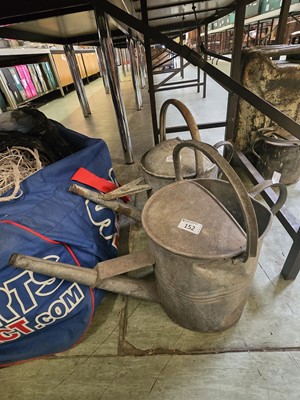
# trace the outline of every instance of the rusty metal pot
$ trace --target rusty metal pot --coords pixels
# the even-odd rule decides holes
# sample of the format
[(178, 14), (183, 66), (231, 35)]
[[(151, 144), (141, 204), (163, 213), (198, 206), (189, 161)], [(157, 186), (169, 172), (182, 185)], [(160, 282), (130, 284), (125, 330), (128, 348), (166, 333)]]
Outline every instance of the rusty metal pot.
[(281, 175), (280, 182), (286, 184), (293, 184), (299, 181), (300, 175), (300, 140), (287, 133), (279, 133), (273, 128), (262, 128), (257, 131), (258, 138), (252, 143), (252, 151), (257, 158), (255, 166), (265, 179), (270, 179), (275, 171)]
[[(144, 154), (141, 160), (141, 167), (145, 181), (148, 184), (152, 187), (150, 194), (171, 183), (175, 182), (175, 175), (172, 152), (176, 145), (183, 141), (179, 138), (170, 139), (166, 140), (166, 114), (170, 105), (174, 106), (180, 111), (186, 122), (193, 140), (201, 141), (201, 139), (197, 124), (188, 108), (180, 101), (176, 99), (169, 99), (163, 103), (160, 112), (160, 143)], [(186, 147), (181, 153), (181, 159), (183, 174), (186, 179), (190, 179), (204, 177), (216, 177), (218, 171), (216, 165), (211, 162), (208, 158), (198, 151), (194, 157), (193, 153), (193, 149)], [(231, 143), (222, 141), (224, 142), (219, 142), (215, 145), (216, 149), (223, 145), (229, 148), (229, 156), (232, 157), (233, 149)]]
[[(37, 259), (30, 257), (14, 255), (11, 260), (12, 265), (37, 272), (144, 299), (160, 302), (167, 315), (178, 324), (189, 329), (204, 332), (213, 332), (225, 330), (238, 321), (241, 316), (250, 291), (262, 242), (271, 225), (272, 215), (278, 211), (286, 199), (286, 189), (284, 185), (276, 183), (280, 190), (278, 202), (271, 210), (251, 197), (273, 184), (269, 181), (258, 185), (249, 194), (233, 169), (213, 147), (200, 142), (188, 141), (176, 146), (173, 152), (176, 176), (176, 182), (159, 190), (147, 201), (142, 213), (142, 224), (149, 238), (150, 254), (144, 252), (125, 256), (99, 263), (94, 270)], [(212, 161), (217, 164), (227, 178), (228, 182), (216, 179), (183, 180), (179, 153), (186, 145), (201, 151)], [(148, 265), (155, 262), (155, 283), (116, 275)]]

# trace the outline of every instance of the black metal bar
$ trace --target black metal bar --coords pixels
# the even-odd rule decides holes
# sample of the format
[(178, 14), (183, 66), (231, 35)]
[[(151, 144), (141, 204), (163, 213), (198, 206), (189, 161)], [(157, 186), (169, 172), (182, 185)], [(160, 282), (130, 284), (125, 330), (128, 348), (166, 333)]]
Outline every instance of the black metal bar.
[(296, 238), (291, 248), (287, 258), (281, 272), (281, 275), (287, 280), (295, 279), (297, 276), (299, 272), (300, 268), (300, 250), (299, 252), (300, 246), (300, 228), (297, 233)]
[(264, 21), (262, 21), (260, 26), (259, 37), (258, 45), (261, 45), (261, 41), (264, 24)]
[[(175, 6), (173, 7), (178, 7), (181, 5), (186, 5), (195, 3), (195, 1), (189, 0), (185, 1), (179, 1), (175, 3), (173, 3), (165, 2), (164, 4), (160, 4), (148, 7), (148, 11), (152, 11), (170, 7)], [(214, 8), (208, 9), (205, 8), (204, 10), (200, 10), (197, 12), (208, 12), (217, 10)], [(229, 8), (230, 7), (220, 7), (218, 10), (225, 10)], [(136, 11), (138, 12), (142, 11), (142, 8), (137, 8)], [(181, 13), (180, 16), (182, 15)]]
[(298, 24), (300, 24), (300, 20), (296, 17), (298, 16), (295, 16), (291, 13), (289, 13), (289, 16), (295, 20)]
[[(197, 29), (197, 38), (196, 43), (197, 47), (197, 51), (200, 52), (200, 36), (201, 30), (199, 26)], [(198, 66), (197, 71), (197, 81), (199, 85), (200, 83), (201, 78), (200, 73), (200, 69)], [(197, 93), (199, 93), (200, 92), (200, 84), (197, 88)], [(203, 82), (202, 84), (201, 86), (203, 86)]]
[[(144, 41), (146, 61), (147, 67), (148, 79), (148, 83), (150, 102), (152, 121), (153, 134), (154, 138), (154, 143), (157, 144), (159, 143), (159, 133), (157, 119), (156, 106), (154, 86), (153, 72), (152, 65), (151, 52), (150, 41), (150, 37), (142, 31), (139, 31), (144, 34)], [(142, 20), (143, 24), (147, 25), (148, 21), (147, 0), (141, 0), (142, 14)]]
[(157, 58), (162, 55), (165, 51), (166, 50), (163, 50), (158, 53), (153, 55), (153, 57), (151, 54), (151, 58), (152, 62)]
[[(295, 121), (280, 111), (268, 102), (255, 94), (227, 75), (203, 59), (203, 57), (191, 49), (187, 45), (182, 46), (169, 38), (158, 30), (151, 27), (144, 22), (123, 11), (106, 0), (101, 0), (101, 6), (108, 13), (115, 18), (133, 27), (134, 29), (157, 42), (165, 45), (166, 47), (179, 55), (181, 55), (188, 61), (194, 65), (199, 67), (225, 88), (226, 90), (235, 92), (250, 104), (263, 113), (276, 123), (298, 138), (300, 138), (299, 124)], [(241, 3), (248, 3), (245, 1), (241, 1)]]
[[(206, 98), (207, 88), (207, 76), (206, 72), (203, 72), (203, 98)], [(204, 45), (206, 49), (208, 45), (208, 24), (205, 24), (204, 29)], [(207, 55), (204, 55), (204, 58), (207, 63)]]
[(248, 24), (247, 31), (247, 39), (246, 46), (249, 47), (250, 33), (250, 28), (251, 28), (250, 24)]
[(258, 43), (258, 36), (260, 24), (260, 21), (257, 21), (256, 31), (255, 40), (255, 44), (257, 47)]
[(197, 83), (193, 84), (185, 85), (174, 86), (167, 88), (163, 88), (155, 90), (157, 92), (171, 90), (182, 89), (192, 87), (196, 87), (201, 86), (204, 84), (202, 83)]
[[(220, 122), (206, 123), (198, 124), (198, 129), (212, 129), (216, 128), (225, 127), (226, 125), (226, 121), (222, 121), (224, 122)], [(176, 133), (186, 131), (190, 130), (189, 129), (187, 125), (182, 125), (184, 126), (178, 126), (170, 127), (166, 128), (166, 134), (171, 133)]]
[(275, 19), (273, 17), (271, 21), (270, 31), (269, 40), (269, 44), (271, 44), (272, 38), (271, 38), (273, 30), (274, 22)]
[[(243, 37), (244, 24), (246, 8), (246, 5), (237, 3), (237, 7), (235, 15), (235, 22), (234, 26), (235, 28), (232, 58), (230, 74), (231, 78), (238, 82), (240, 81), (241, 67), (241, 56)], [(227, 114), (227, 124), (225, 134), (225, 140), (232, 140), (234, 135), (234, 130), (239, 96), (238, 98), (238, 93), (230, 92), (228, 97)]]
[(276, 40), (276, 44), (279, 44), (284, 43), (284, 37), (288, 18), (289, 14), (289, 9), (291, 4), (291, 0), (283, 0), (282, 2), (279, 19), (277, 27)]
[[(181, 72), (181, 69), (178, 69), (170, 75), (158, 84), (154, 86), (154, 89), (158, 89), (158, 88), (166, 83), (174, 77), (180, 72)], [(183, 65), (183, 68), (185, 68), (189, 65), (191, 64), (188, 62)]]
[(164, 74), (168, 74), (172, 72), (172, 73), (176, 72), (177, 73), (181, 71), (180, 68), (173, 69), (173, 68), (169, 70), (165, 70), (155, 71), (152, 73), (155, 75)]
[(232, 59), (224, 56), (220, 54), (207, 50), (203, 43), (201, 45), (200, 43), (200, 48), (203, 54), (211, 56), (215, 58), (217, 58), (227, 62), (232, 62)]
[[(167, 62), (169, 55), (166, 51), (167, 50), (165, 50), (161, 52), (154, 57), (152, 57), (152, 63), (157, 60), (157, 64), (155, 64), (153, 65), (153, 69), (157, 68), (157, 67), (161, 61), (166, 59)], [(165, 62), (164, 60), (163, 63)], [(160, 57), (162, 58), (159, 58)]]
[(176, 58), (177, 57), (179, 56), (177, 55), (175, 55), (162, 62), (161, 63), (154, 66), (153, 69), (156, 69), (172, 60)]
[[(183, 58), (184, 57), (180, 56), (180, 63), (181, 77), (183, 80), (184, 76), (184, 70), (185, 66), (184, 68)], [(183, 34), (181, 31), (180, 36), (180, 45), (183, 45)]]
[(159, 85), (162, 86), (166, 86), (175, 85), (187, 83), (198, 82), (198, 80), (196, 77), (195, 79), (185, 80), (184, 81), (170, 82), (163, 85)]

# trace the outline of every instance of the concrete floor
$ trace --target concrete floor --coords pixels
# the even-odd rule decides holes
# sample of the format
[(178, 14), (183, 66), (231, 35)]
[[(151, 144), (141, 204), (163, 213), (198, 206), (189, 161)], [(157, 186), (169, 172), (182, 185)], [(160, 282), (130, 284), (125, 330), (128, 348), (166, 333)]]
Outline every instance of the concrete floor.
[[(76, 399), (127, 400), (155, 399), (166, 400), (196, 399), (295, 400), (300, 399), (300, 301), (299, 296), (300, 280), (284, 281), (279, 274), (293, 241), (275, 218), (272, 227), (264, 241), (250, 296), (240, 321), (233, 327), (222, 333), (205, 334), (193, 332), (179, 327), (168, 318), (159, 305), (109, 293), (96, 312), (94, 320), (84, 339), (73, 349), (47, 358), (14, 366), (0, 370), (1, 395), (2, 399), (25, 400), (30, 399), (61, 400)], [(92, 112), (91, 117), (83, 118), (75, 92), (48, 103), (39, 109), (49, 117), (59, 121), (69, 128), (90, 136), (103, 138), (109, 146), (116, 174), (121, 183), (126, 183), (138, 175), (140, 158), (153, 144), (151, 130), (150, 108), (147, 89), (143, 89), (143, 109), (137, 113), (135, 108), (134, 95), (131, 79), (127, 76), (122, 78), (122, 87), (136, 164), (125, 165), (110, 95), (106, 95), (100, 78), (86, 86)], [(190, 108), (198, 123), (225, 120), (227, 94), (220, 86), (208, 79), (207, 99), (196, 93), (195, 88), (157, 93), (157, 109), (168, 98), (174, 97), (180, 99)], [(288, 207), (299, 218), (300, 184), (289, 186)], [(214, 143), (223, 138), (224, 128), (201, 132), (203, 141)], [(171, 107), (166, 126), (183, 124), (180, 114)], [(125, 232), (128, 221), (124, 221)], [(189, 136), (183, 133), (183, 139)], [(191, 75), (197, 72), (190, 70)]]

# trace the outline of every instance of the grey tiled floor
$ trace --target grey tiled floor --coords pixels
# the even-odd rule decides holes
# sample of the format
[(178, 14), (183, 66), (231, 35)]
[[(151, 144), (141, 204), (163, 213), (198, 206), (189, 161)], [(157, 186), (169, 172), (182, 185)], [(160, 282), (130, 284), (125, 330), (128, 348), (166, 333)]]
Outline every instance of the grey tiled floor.
[[(236, 325), (222, 333), (205, 334), (188, 331), (171, 322), (159, 305), (125, 297), (109, 294), (97, 310), (94, 320), (85, 338), (75, 348), (61, 354), (0, 370), (1, 394), (2, 399), (25, 400), (29, 399), (64, 400), (72, 399), (131, 400), (149, 399), (172, 400), (191, 399), (296, 400), (300, 399), (300, 319), (299, 278), (294, 281), (283, 281), (280, 272), (292, 241), (275, 218), (272, 227), (264, 242), (250, 296), (241, 319)], [(140, 158), (153, 144), (151, 130), (150, 109), (147, 88), (143, 89), (144, 108), (139, 112), (135, 111), (134, 94), (130, 77), (122, 78), (122, 86), (136, 163), (125, 166), (110, 96), (105, 94), (101, 80), (90, 83), (86, 88), (93, 114), (88, 118), (83, 118), (75, 93), (71, 93), (39, 108), (50, 118), (56, 119), (69, 128), (90, 136), (103, 138), (108, 144), (117, 176), (122, 183), (127, 182), (138, 175)], [(157, 97), (158, 110), (166, 98), (178, 97), (190, 108), (198, 123), (225, 120), (226, 92), (215, 83), (209, 80), (207, 98), (203, 99), (194, 89), (159, 93)], [(288, 207), (299, 217), (300, 183), (289, 187)], [(223, 138), (224, 129), (201, 132), (203, 141), (214, 143)], [(179, 125), (184, 122), (176, 111), (171, 110), (166, 125)]]

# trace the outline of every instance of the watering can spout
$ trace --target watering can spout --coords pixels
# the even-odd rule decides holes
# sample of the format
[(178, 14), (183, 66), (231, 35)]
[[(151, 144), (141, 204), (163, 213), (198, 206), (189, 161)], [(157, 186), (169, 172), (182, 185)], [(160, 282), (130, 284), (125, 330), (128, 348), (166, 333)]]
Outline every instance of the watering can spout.
[[(139, 253), (135, 253), (98, 263), (93, 269), (66, 264), (15, 253), (10, 257), (9, 264), (33, 272), (74, 282), (96, 288), (153, 302), (159, 302), (156, 285), (155, 281), (147, 281), (129, 278), (125, 276), (115, 276), (134, 269), (140, 268), (153, 263), (153, 258), (150, 254), (143, 252), (143, 254)], [(117, 267), (113, 273), (113, 266)], [(137, 262), (143, 263), (138, 266)]]

